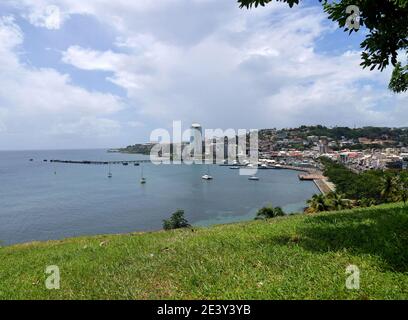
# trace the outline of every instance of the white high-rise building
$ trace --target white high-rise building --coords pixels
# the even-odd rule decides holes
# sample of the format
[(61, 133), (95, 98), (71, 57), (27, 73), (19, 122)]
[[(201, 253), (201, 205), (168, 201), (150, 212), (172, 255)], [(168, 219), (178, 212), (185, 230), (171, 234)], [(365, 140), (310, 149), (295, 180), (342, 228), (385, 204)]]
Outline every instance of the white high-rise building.
[(189, 142), (193, 144), (194, 152), (194, 159), (200, 161), (202, 160), (202, 144), (203, 142), (202, 129), (201, 125), (197, 123), (193, 123), (191, 126), (191, 137)]

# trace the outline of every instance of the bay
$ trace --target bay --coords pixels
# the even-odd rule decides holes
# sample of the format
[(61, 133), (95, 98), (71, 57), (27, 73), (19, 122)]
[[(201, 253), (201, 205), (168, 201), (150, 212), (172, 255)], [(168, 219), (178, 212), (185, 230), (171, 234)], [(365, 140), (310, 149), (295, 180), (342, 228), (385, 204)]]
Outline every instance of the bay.
[(168, 218), (176, 209), (183, 209), (190, 223), (197, 226), (205, 226), (249, 220), (254, 218), (258, 209), (269, 204), (280, 206), (287, 212), (301, 212), (312, 195), (319, 192), (313, 182), (298, 181), (297, 172), (289, 170), (259, 170), (260, 181), (249, 181), (247, 177), (239, 175), (239, 171), (216, 165), (211, 166), (212, 181), (202, 181), (201, 176), (207, 172), (207, 167), (202, 165), (163, 165), (143, 164), (144, 174), (148, 184), (140, 185), (141, 167), (117, 165), (111, 167), (113, 178), (108, 179), (108, 165), (57, 164), (43, 161), (44, 159), (109, 161), (118, 160), (128, 161), (146, 159), (144, 155), (109, 153), (105, 150), (55, 150), (51, 151), (0, 151), (0, 244), (5, 245), (34, 241), (39, 241), (86, 235), (122, 233), (159, 230), (162, 226), (162, 220)]

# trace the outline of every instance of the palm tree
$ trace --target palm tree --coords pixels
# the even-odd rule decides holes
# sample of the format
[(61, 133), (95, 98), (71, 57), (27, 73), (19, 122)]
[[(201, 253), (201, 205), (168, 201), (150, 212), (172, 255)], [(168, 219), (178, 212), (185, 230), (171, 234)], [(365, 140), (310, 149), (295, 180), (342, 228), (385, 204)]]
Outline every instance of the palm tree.
[(408, 188), (404, 188), (400, 191), (400, 196), (402, 202), (403, 200), (404, 204), (406, 204), (408, 200)]
[(335, 210), (342, 210), (350, 208), (350, 201), (346, 199), (344, 199), (344, 195), (340, 194), (336, 192), (332, 192), (328, 194), (327, 198), (332, 209)]
[(308, 211), (311, 212), (316, 213), (318, 212), (329, 211), (330, 207), (329, 207), (327, 199), (325, 195), (323, 194), (315, 194), (311, 199), (306, 202), (309, 204), (309, 208)]
[(359, 200), (358, 201), (358, 206), (363, 207), (370, 207), (376, 205), (376, 203), (375, 199), (367, 198), (363, 198)]
[(406, 204), (408, 200), (408, 177), (400, 177), (399, 180), (399, 199), (397, 200), (403, 201), (405, 205)]
[(396, 177), (391, 175), (387, 175), (381, 179), (381, 196), (385, 202), (391, 202), (396, 199), (395, 198), (397, 193), (398, 187), (398, 177)]

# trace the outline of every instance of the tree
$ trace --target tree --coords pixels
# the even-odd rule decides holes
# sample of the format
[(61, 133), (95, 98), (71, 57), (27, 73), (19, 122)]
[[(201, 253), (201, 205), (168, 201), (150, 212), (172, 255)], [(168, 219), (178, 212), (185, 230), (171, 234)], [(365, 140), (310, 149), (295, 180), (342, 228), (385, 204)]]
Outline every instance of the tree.
[(383, 199), (387, 202), (391, 202), (395, 200), (398, 196), (398, 185), (399, 187), (398, 178), (390, 174), (387, 174), (386, 176), (381, 179), (381, 195)]
[(400, 175), (398, 179), (398, 200), (403, 201), (405, 205), (406, 204), (408, 200), (408, 175), (406, 174), (404, 175)]
[(344, 200), (344, 195), (335, 192), (331, 192), (327, 197), (329, 205), (330, 205), (331, 209), (341, 211), (339, 210), (349, 209), (351, 206), (350, 201), (345, 199)]
[(275, 218), (281, 216), (285, 216), (285, 214), (281, 207), (275, 207), (269, 206), (267, 207), (261, 208), (257, 213), (256, 219), (258, 220), (263, 219), (268, 219)]
[(363, 198), (359, 200), (358, 201), (358, 205), (361, 207), (369, 207), (374, 206), (376, 205), (376, 201), (374, 199), (368, 198)]
[(167, 220), (163, 220), (163, 226), (164, 230), (170, 230), (174, 229), (187, 228), (191, 226), (188, 222), (184, 217), (184, 210), (177, 210), (176, 212), (172, 214), (171, 218)]
[(400, 195), (401, 201), (403, 201), (405, 205), (406, 204), (408, 200), (408, 187), (403, 187), (400, 191)]
[[(395, 92), (403, 92), (408, 90), (408, 67), (407, 63), (408, 51), (408, 0), (338, 0), (337, 2), (326, 0), (318, 0), (322, 3), (324, 11), (328, 14), (330, 20), (338, 23), (339, 27), (350, 33), (360, 30), (351, 26), (350, 21), (355, 25), (356, 20), (360, 26), (365, 26), (368, 31), (364, 41), (361, 43), (362, 53), (362, 68), (368, 67), (372, 70), (376, 68), (382, 71), (391, 63), (394, 67), (393, 74), (389, 86), (389, 88)], [(273, 0), (237, 0), (241, 8), (245, 7), (249, 9), (253, 7), (264, 6)], [(356, 6), (359, 10), (359, 18), (352, 17), (352, 14), (357, 13), (346, 9), (351, 6)], [(277, 0), (275, 1), (286, 2), (291, 7), (299, 4), (300, 0)], [(401, 53), (405, 61), (398, 63), (398, 54)]]
[(403, 92), (407, 90), (408, 78), (408, 66), (407, 64), (404, 68), (400, 62), (398, 62), (395, 67), (393, 71), (391, 80), (389, 85), (389, 89), (395, 91), (393, 92), (399, 93)]
[(328, 200), (325, 195), (321, 194), (315, 194), (311, 199), (307, 201), (309, 208), (306, 210), (310, 213), (316, 213), (320, 212), (329, 211), (330, 210), (330, 206), (328, 202)]

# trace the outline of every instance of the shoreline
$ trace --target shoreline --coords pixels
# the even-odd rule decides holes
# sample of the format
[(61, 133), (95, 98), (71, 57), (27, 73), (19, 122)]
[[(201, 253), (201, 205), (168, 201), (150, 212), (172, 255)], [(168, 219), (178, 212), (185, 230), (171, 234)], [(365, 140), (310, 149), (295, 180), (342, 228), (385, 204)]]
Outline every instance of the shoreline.
[(316, 186), (321, 193), (325, 195), (331, 192), (335, 192), (335, 185), (329, 181), (327, 177), (322, 174), (324, 173), (319, 170), (299, 167), (285, 166), (281, 166), (280, 168), (284, 169), (297, 171), (300, 172), (305, 172), (308, 174), (303, 176), (299, 174), (299, 178), (300, 180), (309, 181), (313, 181)]

